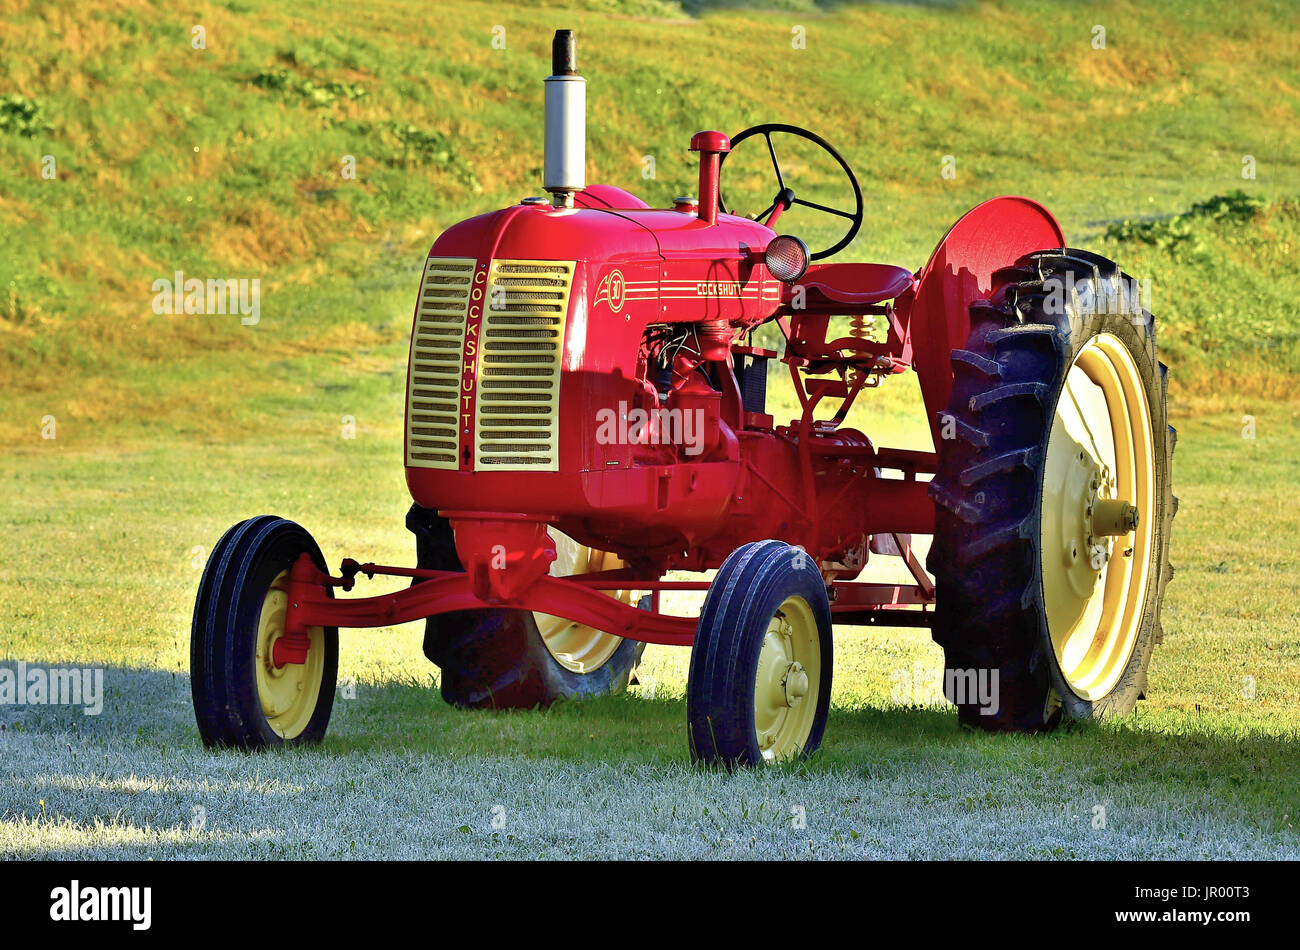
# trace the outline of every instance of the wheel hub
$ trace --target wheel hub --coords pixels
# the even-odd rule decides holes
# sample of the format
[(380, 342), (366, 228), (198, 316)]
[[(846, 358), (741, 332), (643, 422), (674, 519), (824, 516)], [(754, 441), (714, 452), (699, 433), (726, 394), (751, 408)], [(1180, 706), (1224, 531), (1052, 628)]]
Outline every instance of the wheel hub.
[(790, 664), (783, 679), (785, 702), (787, 706), (794, 707), (808, 694), (809, 682), (807, 674), (802, 665), (796, 661)]
[(288, 602), (286, 589), (288, 574), (285, 570), (274, 580), (264, 600), (259, 620), (254, 661), (258, 696), (262, 711), (271, 727), (284, 738), (292, 739), (306, 729), (316, 708), (323, 672), (323, 630), (319, 627), (307, 628), (308, 646), (303, 663), (291, 662), (278, 665), (275, 661), (275, 644), (285, 636), (284, 625)]
[(761, 645), (756, 674), (754, 709), (756, 736), (765, 759), (778, 760), (797, 757), (810, 730), (815, 717), (820, 674), (820, 644), (815, 619), (803, 599), (792, 598), (784, 603), (772, 620)]

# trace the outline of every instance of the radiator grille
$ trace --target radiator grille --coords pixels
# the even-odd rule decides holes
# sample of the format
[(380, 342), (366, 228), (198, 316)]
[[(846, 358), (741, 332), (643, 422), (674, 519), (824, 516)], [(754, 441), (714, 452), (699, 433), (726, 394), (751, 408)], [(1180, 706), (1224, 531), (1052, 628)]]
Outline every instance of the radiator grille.
[(410, 375), (407, 405), (407, 466), (440, 469), (456, 469), (458, 465), (458, 405), (467, 317), (475, 260), (458, 258), (429, 258), (423, 276), (410, 353)]
[(576, 262), (497, 260), (492, 263), (481, 335), (475, 439), (477, 470), (557, 470), (560, 369), (569, 296)]

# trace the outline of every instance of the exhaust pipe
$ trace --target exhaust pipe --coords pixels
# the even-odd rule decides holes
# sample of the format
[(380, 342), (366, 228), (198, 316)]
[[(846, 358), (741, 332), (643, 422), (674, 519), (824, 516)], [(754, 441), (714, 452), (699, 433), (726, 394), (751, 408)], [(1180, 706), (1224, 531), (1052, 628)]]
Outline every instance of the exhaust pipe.
[(585, 79), (576, 73), (576, 46), (574, 32), (570, 30), (556, 30), (552, 47), (552, 73), (545, 81), (545, 134), (544, 189), (551, 193), (554, 207), (573, 207), (573, 194), (585, 188)]

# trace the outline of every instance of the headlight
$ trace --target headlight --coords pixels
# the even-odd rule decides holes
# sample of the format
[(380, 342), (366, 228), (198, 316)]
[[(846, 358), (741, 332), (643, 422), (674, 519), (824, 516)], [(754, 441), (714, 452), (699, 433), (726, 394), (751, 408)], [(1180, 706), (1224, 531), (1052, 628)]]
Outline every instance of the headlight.
[(770, 273), (779, 280), (788, 283), (798, 280), (805, 272), (809, 264), (810, 254), (808, 247), (802, 240), (791, 235), (780, 235), (770, 240), (765, 253), (765, 264)]

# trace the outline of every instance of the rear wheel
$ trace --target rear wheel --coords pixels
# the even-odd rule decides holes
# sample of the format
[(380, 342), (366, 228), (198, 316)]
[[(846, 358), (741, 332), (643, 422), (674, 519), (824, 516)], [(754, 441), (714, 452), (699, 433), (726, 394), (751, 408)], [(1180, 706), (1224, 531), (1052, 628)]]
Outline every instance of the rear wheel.
[[(628, 640), (580, 623), (537, 612), (531, 612), (532, 621), (552, 658), (569, 672), (580, 675), (593, 673), (607, 664)], [(551, 575), (562, 577), (618, 569), (624, 566), (622, 560), (615, 555), (579, 544), (562, 533), (552, 530), (551, 534), (558, 555), (550, 570)], [(610, 595), (626, 604), (632, 604), (636, 592), (629, 590), (615, 590)]]
[(324, 559), (311, 536), (297, 524), (269, 515), (243, 521), (230, 529), (213, 550), (201, 580), (192, 625), (191, 652), (192, 696), (200, 735), (206, 745), (248, 748), (318, 742), (324, 735), (332, 710), (338, 663), (337, 628), (316, 626), (308, 629), (309, 646), (304, 663), (274, 664), (274, 643), (284, 635), (289, 570), (302, 553), (308, 553), (318, 568), (326, 571)]
[[(945, 649), (946, 685), (964, 723), (999, 730), (1039, 730), (1054, 724), (1062, 713), (1083, 720), (1130, 711), (1145, 689), (1152, 651), (1161, 638), (1160, 607), (1169, 577), (1168, 542), (1175, 504), (1170, 485), (1175, 432), (1166, 422), (1166, 371), (1156, 358), (1154, 319), (1138, 305), (1135, 285), (1114, 263), (1087, 252), (1069, 249), (1034, 254), (997, 274), (991, 299), (972, 304), (972, 330), (966, 348), (952, 352), (954, 384), (949, 408), (941, 420), (940, 468), (930, 488), (936, 504), (936, 532), (928, 563), (938, 586), (933, 638)], [(993, 704), (956, 686), (971, 683), (971, 676), (997, 677)]]
[(829, 705), (832, 670), (830, 607), (824, 582), (812, 559), (799, 549), (774, 539), (742, 545), (725, 560), (708, 590), (691, 656), (687, 695), (688, 729), (693, 760), (730, 767), (802, 759), (817, 750), (824, 732)]
[[(468, 708), (532, 708), (567, 699), (591, 698), (624, 690), (644, 650), (644, 644), (546, 614), (508, 609), (483, 609), (436, 615), (427, 619), (423, 652), (442, 669), (441, 692), (447, 703)], [(414, 505), (407, 516), (407, 527), (416, 535), (419, 568), (458, 571), (463, 570), (455, 549), (454, 534), (447, 520), (428, 510)], [(553, 530), (557, 557), (551, 568), (552, 575), (563, 576), (620, 568), (623, 562), (611, 554), (586, 547)], [(631, 604), (634, 591), (612, 591), (610, 595)]]

